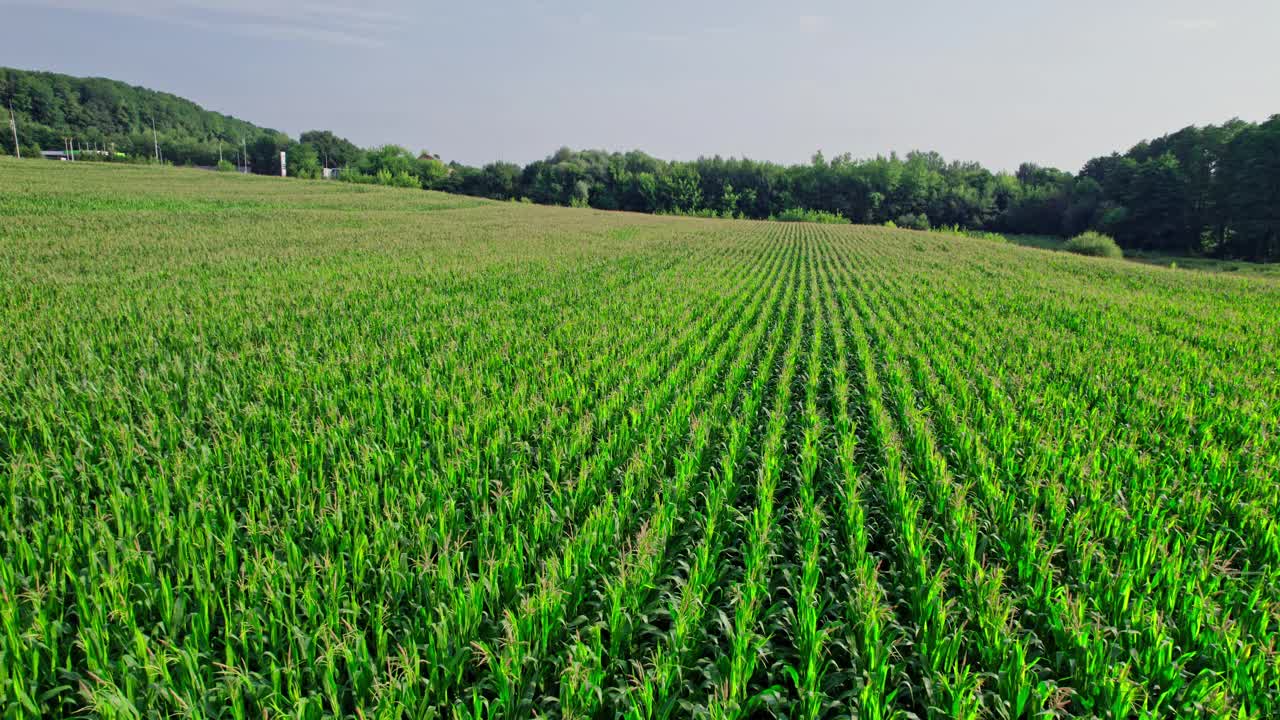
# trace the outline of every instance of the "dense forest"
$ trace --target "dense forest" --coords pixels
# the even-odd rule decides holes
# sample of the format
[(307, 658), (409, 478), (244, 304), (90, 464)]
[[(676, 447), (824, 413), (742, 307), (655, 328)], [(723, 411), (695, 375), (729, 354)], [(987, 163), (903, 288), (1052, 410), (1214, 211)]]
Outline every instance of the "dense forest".
[[(1014, 173), (993, 172), (976, 163), (948, 161), (934, 152), (915, 152), (864, 159), (816, 154), (808, 164), (788, 166), (746, 159), (703, 158), (686, 162), (667, 162), (640, 152), (575, 151), (566, 148), (524, 167), (506, 162), (470, 167), (392, 145), (366, 150), (328, 131), (309, 131), (297, 139), (213, 112), (177, 97), (108, 80), (0, 68), (0, 106), (14, 108), (24, 152), (63, 148), (63, 138), (73, 136), (84, 146), (110, 149), (134, 160), (154, 157), (152, 119), (164, 162), (212, 166), (223, 156), (223, 168), (246, 167), (256, 173), (279, 174), (279, 151), (287, 151), (289, 175), (316, 178), (322, 167), (341, 168), (345, 180), (427, 188), (491, 198), (644, 212), (766, 218), (803, 210), (829, 213), (859, 223), (892, 223), (909, 228), (957, 227), (1001, 232), (1065, 236), (1092, 229), (1113, 235), (1121, 247), (1268, 261), (1280, 260), (1280, 114), (1258, 124), (1237, 120), (1204, 127), (1191, 127), (1088, 162), (1077, 174), (1026, 163)], [(12, 137), (6, 133), (0, 146), (13, 153)]]
[[(19, 125), (23, 154), (34, 157), (42, 150), (64, 150), (64, 138), (74, 137), (78, 148), (93, 148), (137, 158), (152, 158), (157, 141), (164, 158), (180, 164), (215, 165), (219, 158), (219, 141), (228, 159), (243, 143), (274, 132), (241, 120), (204, 109), (187, 99), (103, 78), (79, 78), (60, 74), (0, 68), (0, 108), (6, 113), (11, 107)], [(7, 154), (13, 154), (13, 139), (6, 116), (0, 145)]]

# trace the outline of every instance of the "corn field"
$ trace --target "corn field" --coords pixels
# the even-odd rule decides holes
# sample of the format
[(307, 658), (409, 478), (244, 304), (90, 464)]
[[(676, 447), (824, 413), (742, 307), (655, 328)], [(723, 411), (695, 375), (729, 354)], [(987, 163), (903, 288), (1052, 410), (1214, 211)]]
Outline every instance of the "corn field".
[(1041, 252), (974, 239), (869, 227), (666, 218), (498, 203), (431, 193), (141, 168), (0, 163), (0, 710), (4, 717), (385, 718), (819, 718), (1280, 717), (1280, 283)]

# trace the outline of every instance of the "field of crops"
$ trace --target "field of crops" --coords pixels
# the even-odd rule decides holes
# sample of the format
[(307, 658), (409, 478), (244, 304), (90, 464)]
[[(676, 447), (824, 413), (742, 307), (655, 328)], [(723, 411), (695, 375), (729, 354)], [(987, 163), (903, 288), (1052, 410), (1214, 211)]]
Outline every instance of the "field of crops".
[(0, 161), (0, 712), (3, 717), (206, 717), (677, 718), (1280, 717), (1280, 283), (1072, 256), (963, 238), (866, 227), (665, 218), (497, 203), (424, 192), (156, 169)]

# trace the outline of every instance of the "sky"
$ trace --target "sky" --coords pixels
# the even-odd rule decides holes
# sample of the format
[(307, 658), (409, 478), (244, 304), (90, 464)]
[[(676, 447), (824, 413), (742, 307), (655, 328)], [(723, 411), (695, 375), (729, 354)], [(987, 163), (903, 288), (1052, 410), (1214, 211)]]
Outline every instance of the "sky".
[(1275, 0), (1074, 0), (923, 0), (826, 2), (541, 0), (514, 2), (410, 0), (0, 0), (0, 65), (116, 79), (189, 98), (200, 105), (296, 136), (308, 129), (329, 129), (363, 146), (395, 143), (473, 165), (498, 160), (524, 163), (545, 157), (560, 147), (641, 150), (661, 158), (686, 160), (718, 154), (787, 163), (806, 162), (815, 151), (864, 157), (921, 149), (1010, 171), (1026, 160), (1075, 171), (1087, 160), (1193, 124), (1219, 123), (1235, 116), (1256, 122), (1280, 111), (1280, 3)]

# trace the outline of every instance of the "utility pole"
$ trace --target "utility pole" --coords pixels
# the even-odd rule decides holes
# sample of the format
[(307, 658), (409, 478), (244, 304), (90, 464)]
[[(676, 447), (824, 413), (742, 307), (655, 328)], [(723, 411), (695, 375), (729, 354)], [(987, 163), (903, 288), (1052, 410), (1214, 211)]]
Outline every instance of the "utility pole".
[(221, 165), (223, 161), (222, 150), (222, 142), (220, 138), (218, 142), (218, 147), (219, 157), (218, 164)]
[(153, 138), (155, 159), (158, 164), (160, 161), (160, 156), (158, 142), (158, 135), (155, 126), (154, 116), (152, 116), (151, 121), (153, 132)]
[(242, 156), (244, 163), (244, 167), (243, 171), (246, 175), (249, 171), (249, 163), (247, 155), (247, 143), (244, 137), (242, 137)]
[(18, 159), (21, 159), (21, 153), (17, 130), (16, 119), (12, 107), (11, 100), (8, 105), (9, 113), (9, 117), (14, 143), (14, 148)]
[(75, 139), (73, 135), (70, 139), (71, 155), (71, 161), (74, 162), (76, 161), (75, 153), (76, 153)]

